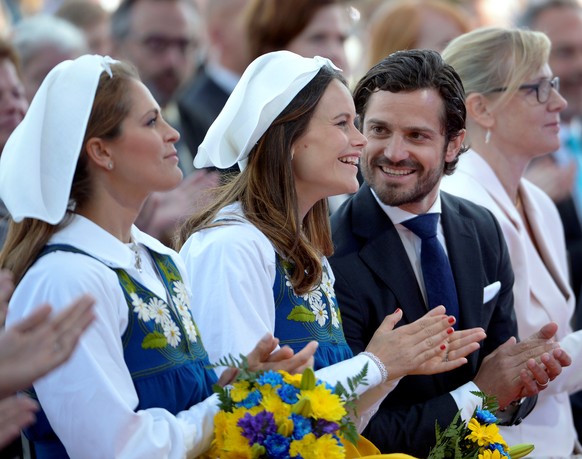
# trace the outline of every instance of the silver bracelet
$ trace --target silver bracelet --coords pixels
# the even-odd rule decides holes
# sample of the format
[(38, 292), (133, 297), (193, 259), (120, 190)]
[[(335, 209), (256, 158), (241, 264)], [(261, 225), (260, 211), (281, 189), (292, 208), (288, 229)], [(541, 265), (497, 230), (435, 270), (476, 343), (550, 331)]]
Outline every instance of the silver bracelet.
[(364, 351), (360, 353), (360, 355), (364, 355), (371, 359), (377, 366), (380, 371), (382, 380), (381, 383), (383, 383), (387, 381), (388, 377), (388, 371), (385, 366), (383, 362), (374, 354), (370, 352), (366, 351)]

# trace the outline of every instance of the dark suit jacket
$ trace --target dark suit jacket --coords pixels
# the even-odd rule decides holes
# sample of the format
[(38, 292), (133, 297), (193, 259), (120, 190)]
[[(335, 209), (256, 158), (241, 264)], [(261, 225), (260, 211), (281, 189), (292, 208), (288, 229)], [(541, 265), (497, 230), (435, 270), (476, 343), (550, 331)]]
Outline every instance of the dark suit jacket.
[[(513, 310), (513, 274), (503, 235), (493, 215), (485, 208), (442, 192), (442, 223), (449, 257), (458, 292), (460, 313), (459, 328), (483, 327), (488, 334), (479, 351), (469, 356), (467, 364), (456, 370), (441, 375), (405, 377), (385, 400), (364, 433), (383, 452), (403, 452), (419, 457), (426, 457), (430, 448), (435, 442), (435, 420), (444, 428), (451, 422), (458, 409), (449, 392), (473, 379), (483, 358), (512, 336), (517, 336), (517, 327)], [(377, 328), (386, 316), (400, 307), (403, 311), (403, 318), (399, 325), (411, 323), (428, 312), (422, 294), (401, 240), (393, 224), (374, 199), (368, 186), (364, 186), (331, 217), (335, 253), (330, 260), (336, 279), (335, 289), (341, 311), (346, 338), (355, 353), (363, 351)], [(483, 288), (496, 281), (501, 281), (501, 290), (490, 302), (483, 304)]]
[(208, 129), (223, 108), (230, 94), (226, 92), (211, 79), (206, 72), (203, 65), (198, 70), (196, 75), (190, 84), (183, 89), (178, 98), (178, 106), (182, 120), (183, 134), (186, 142), (195, 157), (198, 148), (205, 136)]

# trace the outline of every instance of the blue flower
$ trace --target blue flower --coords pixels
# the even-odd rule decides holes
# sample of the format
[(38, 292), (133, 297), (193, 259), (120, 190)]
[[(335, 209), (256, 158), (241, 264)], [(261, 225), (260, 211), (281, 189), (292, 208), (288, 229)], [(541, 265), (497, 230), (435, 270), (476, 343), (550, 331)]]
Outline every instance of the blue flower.
[(482, 424), (492, 424), (497, 422), (497, 418), (490, 412), (488, 410), (478, 409), (477, 408), (475, 416), (478, 421)]
[(497, 450), (503, 456), (510, 458), (510, 455), (506, 452), (501, 444), (497, 443), (493, 443), (491, 444), (486, 448), (492, 451)]
[(256, 406), (261, 402), (262, 398), (262, 394), (257, 390), (252, 390), (245, 399), (237, 404), (237, 406), (242, 407), (249, 409), (254, 407)]
[(264, 443), (269, 458), (276, 459), (284, 459), (289, 457), (289, 448), (291, 439), (283, 436), (279, 434), (274, 434), (267, 437)]
[(283, 402), (292, 405), (298, 402), (298, 395), (300, 391), (299, 389), (289, 384), (284, 383), (277, 391), (277, 393)]
[(270, 370), (260, 375), (257, 379), (257, 383), (262, 386), (263, 385), (268, 384), (274, 387), (283, 383), (283, 378), (281, 374), (271, 370)]
[(254, 443), (258, 443), (262, 445), (267, 437), (276, 433), (277, 429), (273, 413), (265, 411), (263, 411), (254, 416), (248, 412), (237, 422), (237, 426), (242, 429), (242, 435), (249, 440), (249, 445), (253, 445)]
[(298, 414), (291, 414), (291, 419), (294, 425), (293, 435), (293, 439), (297, 440), (301, 440), (304, 436), (308, 434), (312, 431), (310, 418), (308, 419)]

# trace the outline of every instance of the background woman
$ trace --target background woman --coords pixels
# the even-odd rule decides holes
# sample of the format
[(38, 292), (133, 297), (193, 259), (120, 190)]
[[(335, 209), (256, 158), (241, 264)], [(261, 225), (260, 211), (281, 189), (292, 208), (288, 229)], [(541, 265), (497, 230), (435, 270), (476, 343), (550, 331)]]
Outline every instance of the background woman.
[[(149, 193), (173, 189), (182, 178), (174, 145), (180, 135), (160, 116), (160, 107), (129, 65), (99, 56), (84, 56), (58, 65), (44, 80), (26, 115), (7, 142), (0, 161), (0, 194), (14, 220), (0, 258), (0, 265), (13, 271), (17, 285), (9, 306), (8, 325), (31, 313), (38, 305), (48, 301), (58, 311), (82, 293), (89, 292), (96, 298), (94, 323), (81, 340), (70, 361), (33, 385), (42, 409), (37, 424), (28, 432), (39, 458), (83, 457), (132, 458), (180, 458), (197, 455), (209, 448), (218, 399), (210, 395), (217, 376), (208, 367), (207, 355), (189, 309), (190, 293), (183, 281), (184, 270), (177, 254), (132, 225)], [(266, 335), (248, 358), (251, 366), (259, 369), (274, 366), (301, 370), (310, 363), (315, 344), (285, 362), (276, 362), (293, 354), (286, 348), (270, 356), (278, 341)]]
[(458, 37), (443, 51), (443, 57), (460, 75), (466, 91), (467, 129), (471, 150), (462, 156), (455, 174), (443, 180), (443, 189), (473, 201), (490, 209), (498, 219), (507, 243), (515, 276), (513, 292), (520, 336), (527, 336), (550, 320), (559, 324), (557, 336), (561, 346), (572, 358), (572, 366), (564, 369), (563, 374), (538, 396), (536, 407), (520, 425), (504, 428), (502, 433), (508, 444), (536, 443), (535, 456), (569, 456), (577, 443), (568, 394), (582, 389), (582, 332), (572, 333), (570, 322), (574, 308), (574, 295), (569, 284), (563, 228), (557, 210), (549, 197), (537, 187), (522, 177), (530, 160), (558, 149), (560, 112), (567, 106), (558, 91), (558, 79), (554, 77), (548, 63), (550, 41), (543, 33), (500, 28), (482, 28)]

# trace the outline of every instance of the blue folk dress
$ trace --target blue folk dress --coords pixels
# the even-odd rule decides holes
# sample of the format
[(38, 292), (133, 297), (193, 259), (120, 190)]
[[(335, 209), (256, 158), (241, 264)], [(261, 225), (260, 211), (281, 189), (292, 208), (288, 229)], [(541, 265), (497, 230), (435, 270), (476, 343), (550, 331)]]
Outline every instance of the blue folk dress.
[[(122, 336), (124, 357), (140, 401), (134, 411), (162, 407), (174, 415), (189, 408), (210, 396), (216, 379), (215, 373), (207, 368), (209, 363), (199, 332), (190, 312), (188, 295), (178, 268), (170, 256), (157, 253), (147, 248), (167, 293), (167, 299), (160, 298), (129, 275), (125, 270), (112, 268), (116, 273), (128, 306), (128, 326)], [(68, 458), (65, 449), (52, 429), (41, 407), (36, 424), (24, 432), (32, 443), (38, 459)], [(39, 257), (55, 251), (65, 251), (91, 255), (72, 246), (63, 244), (46, 246)], [(35, 398), (34, 390), (28, 393)]]
[(318, 287), (303, 295), (296, 295), (290, 281), (293, 265), (276, 254), (276, 274), (273, 290), (276, 313), (274, 336), (280, 339), (280, 345), (288, 345), (297, 353), (308, 343), (315, 340), (319, 342), (319, 346), (314, 356), (314, 369), (317, 370), (353, 357), (353, 353), (346, 341), (343, 331), (340, 312), (333, 288), (333, 283), (329, 274), (329, 265), (324, 261), (322, 272), (322, 280)]

